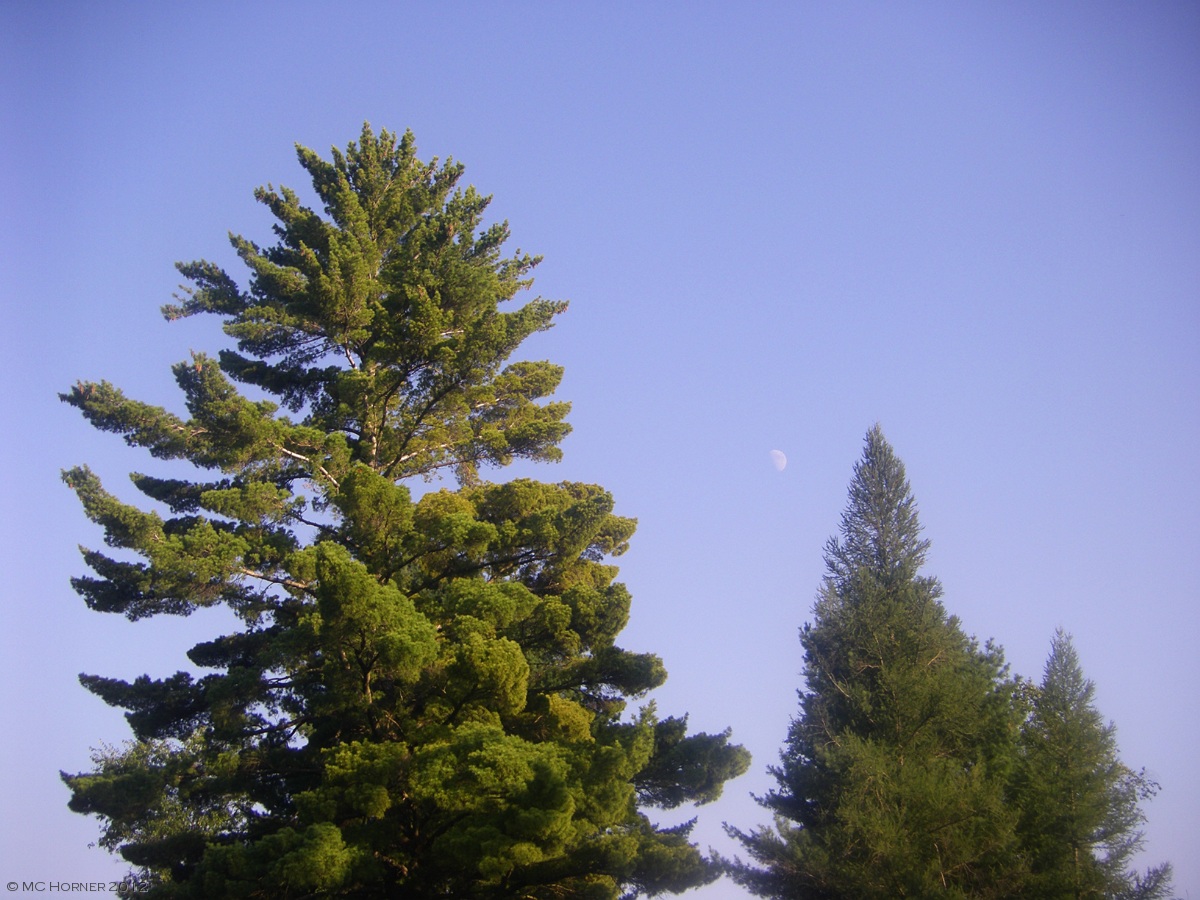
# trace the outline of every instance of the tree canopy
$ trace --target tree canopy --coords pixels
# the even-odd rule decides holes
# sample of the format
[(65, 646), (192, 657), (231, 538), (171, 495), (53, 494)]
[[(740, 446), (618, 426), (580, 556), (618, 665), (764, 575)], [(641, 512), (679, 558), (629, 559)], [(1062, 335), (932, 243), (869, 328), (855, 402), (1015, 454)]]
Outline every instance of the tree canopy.
[(746, 832), (728, 827), (752, 858), (724, 863), (735, 879), (760, 896), (779, 898), (1084, 898), (1157, 898), (1169, 895), (1169, 865), (1138, 874), (1127, 867), (1141, 843), (1139, 802), (1156, 787), (1141, 773), (1132, 773), (1116, 757), (1112, 728), (1103, 726), (1069, 640), (1059, 634), (1041, 688), (1009, 677), (1000, 648), (971, 639), (942, 604), (939, 580), (920, 574), (928, 548), (903, 464), (877, 425), (868, 432), (862, 457), (856, 465), (839, 531), (825, 546), (826, 572), (810, 622), (801, 627), (805, 685), (774, 775), (777, 786), (758, 801), (774, 815), (774, 825)]
[(1017, 795), (1031, 868), (1030, 893), (1046, 898), (1160, 898), (1170, 896), (1170, 864), (1160, 864), (1142, 873), (1132, 869), (1133, 856), (1144, 847), (1142, 801), (1152, 798), (1159, 788), (1143, 771), (1132, 771), (1119, 758), (1113, 724), (1105, 723), (1094, 702), (1095, 686), (1084, 675), (1071, 637), (1061, 629), (1055, 634), (1040, 686), (1033, 691), (1030, 714), (1022, 730), (1023, 755), (1018, 775)]
[(904, 467), (877, 425), (867, 435), (862, 458), (856, 465), (839, 534), (825, 545), (826, 576), (819, 591), (812, 621), (801, 629), (806, 686), (774, 774), (778, 786), (759, 801), (775, 815), (775, 826), (748, 833), (732, 830), (759, 865), (737, 864), (731, 868), (737, 879), (763, 897), (920, 897), (941, 890), (956, 896), (1005, 896), (1011, 888), (1016, 843), (1015, 818), (1004, 805), (1004, 777), (1012, 762), (1009, 736), (1016, 728), (1007, 699), (1010, 689), (998, 649), (977, 647), (940, 603), (941, 587), (936, 579), (919, 574), (927, 549)]
[[(483, 224), (489, 198), (460, 185), (461, 164), (420, 161), (412, 138), (364, 127), (359, 139), (327, 160), (303, 146), (296, 150), (322, 208), (311, 209), (289, 188), (260, 188), (255, 194), (277, 219), (273, 245), (230, 237), (250, 276), (245, 287), (210, 261), (178, 265), (190, 286), (164, 313), (169, 320), (211, 312), (236, 345), (174, 366), (186, 413), (140, 403), (106, 382), (78, 384), (62, 397), (97, 427), (170, 464), (169, 473), (132, 475), (151, 508), (125, 503), (84, 466), (63, 473), (111, 550), (82, 550), (91, 573), (72, 582), (91, 608), (136, 620), (221, 605), (235, 613), (239, 627), (193, 646), (188, 671), (130, 681), (83, 674), (85, 688), (125, 711), (134, 739), (95, 752), (93, 771), (64, 775), (75, 811), (100, 817), (103, 846), (124, 856), (166, 897), (350, 896), (596, 898), (677, 892), (716, 878), (717, 871), (688, 840), (690, 826), (659, 827), (650, 811), (708, 802), (748, 766), (748, 754), (722, 734), (687, 734), (686, 716), (659, 718), (652, 703), (628, 709), (667, 677), (657, 656), (624, 650), (615, 642), (629, 615), (630, 597), (609, 560), (626, 550), (636, 521), (615, 514), (612, 496), (595, 484), (485, 481), (483, 472), (518, 459), (556, 461), (569, 405), (551, 399), (563, 372), (550, 362), (509, 361), (526, 337), (550, 327), (567, 304), (539, 298), (505, 309), (530, 284), (537, 257), (503, 254), (508, 224)], [(443, 474), (454, 483), (426, 486)]]

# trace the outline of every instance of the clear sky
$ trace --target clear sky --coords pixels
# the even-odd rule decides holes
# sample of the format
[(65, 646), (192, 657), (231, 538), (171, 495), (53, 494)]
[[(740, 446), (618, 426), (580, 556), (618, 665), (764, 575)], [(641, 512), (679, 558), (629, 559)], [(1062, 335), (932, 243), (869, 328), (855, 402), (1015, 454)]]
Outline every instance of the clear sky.
[[(572, 302), (560, 325), (527, 347), (567, 367), (560, 397), (574, 403), (565, 461), (534, 476), (602, 483), (641, 525), (621, 570), (635, 601), (624, 645), (662, 655), (671, 678), (655, 695), (659, 708), (709, 732), (727, 727), (755, 754), (751, 771), (699, 814), (698, 840), (730, 854), (721, 821), (748, 828), (767, 818), (747, 795), (765, 791), (801, 685), (797, 629), (807, 617), (822, 573), (821, 546), (836, 527), (865, 431), (878, 420), (906, 465), (932, 547), (927, 568), (970, 633), (1002, 643), (1016, 672), (1038, 678), (1056, 626), (1071, 632), (1103, 713), (1116, 722), (1123, 759), (1163, 785), (1149, 812), (1147, 863), (1171, 859), (1180, 896), (1200, 897), (1200, 393), (1200, 4), (1179, 2), (813, 3), (504, 4), (0, 2), (0, 239), (2, 490), (0, 879), (100, 880), (122, 870), (91, 842), (96, 824), (68, 812), (58, 770), (86, 770), (89, 747), (128, 736), (122, 717), (77, 685), (76, 673), (165, 676), (186, 664), (185, 649), (223, 626), (219, 615), (134, 623), (88, 611), (67, 580), (84, 570), (75, 546), (100, 543), (58, 471), (86, 461), (123, 497), (137, 497), (124, 475), (150, 465), (145, 455), (91, 429), (54, 395), (79, 379), (109, 379), (137, 398), (179, 407), (169, 364), (222, 343), (215, 322), (164, 323), (157, 311), (179, 282), (172, 262), (205, 257), (236, 267), (226, 231), (270, 243), (270, 216), (250, 195), (260, 183), (305, 187), (293, 142), (327, 152), (356, 138), (363, 123), (415, 133), (422, 155), (459, 158), (522, 249), (544, 255), (535, 291)], [(742, 897), (727, 881), (693, 896)], [(770, 449), (788, 454), (786, 470), (773, 467)]]

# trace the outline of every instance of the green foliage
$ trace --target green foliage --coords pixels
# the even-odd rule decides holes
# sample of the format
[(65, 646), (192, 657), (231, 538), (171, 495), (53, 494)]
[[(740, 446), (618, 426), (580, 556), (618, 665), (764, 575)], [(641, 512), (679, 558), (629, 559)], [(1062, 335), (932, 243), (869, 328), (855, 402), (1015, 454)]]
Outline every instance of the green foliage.
[(826, 545), (827, 574), (818, 596), (813, 622), (801, 629), (807, 687), (774, 775), (779, 786), (759, 801), (775, 814), (776, 828), (744, 833), (731, 828), (758, 864), (731, 863), (733, 877), (761, 896), (781, 897), (1014, 896), (1022, 878), (1013, 814), (1006, 805), (1005, 787), (1015, 759), (1016, 720), (1001, 654), (995, 647), (980, 648), (943, 609), (937, 580), (917, 575), (929, 542), (921, 540), (915, 505), (902, 465), (877, 426), (868, 433), (863, 457), (856, 467), (840, 535)]
[(1117, 757), (1113, 727), (1104, 725), (1092, 702), (1095, 688), (1083, 678), (1071, 640), (1059, 632), (1040, 688), (1009, 679), (999, 648), (971, 640), (942, 606), (938, 580), (919, 574), (929, 543), (921, 538), (916, 507), (902, 464), (877, 425), (867, 434), (863, 457), (856, 466), (840, 533), (825, 545), (826, 572), (811, 622), (801, 628), (806, 684), (778, 766), (771, 770), (779, 786), (759, 801), (774, 814), (774, 826), (746, 833), (730, 827), (753, 861), (724, 862), (734, 878), (760, 896), (781, 898), (873, 898), (917, 897), (1004, 898), (1162, 898), (1171, 895), (1169, 864), (1138, 873), (1129, 869), (1130, 859), (1142, 846), (1140, 801), (1152, 796), (1158, 786), (1124, 766)]
[[(85, 687), (126, 712), (135, 740), (97, 753), (91, 772), (65, 775), (73, 809), (102, 819), (102, 844), (140, 868), (163, 897), (451, 896), (469, 898), (614, 897), (680, 891), (715, 878), (716, 870), (688, 840), (689, 827), (658, 829), (647, 810), (710, 802), (749, 760), (727, 735), (686, 734), (685, 718), (658, 719), (651, 704), (630, 715), (626, 705), (664, 682), (661, 660), (617, 646), (631, 600), (608, 559), (625, 551), (636, 523), (614, 514), (612, 496), (595, 484), (482, 481), (481, 467), (558, 459), (569, 405), (549, 400), (562, 375), (557, 365), (509, 359), (525, 338), (548, 327), (567, 304), (538, 298), (501, 312), (529, 283), (535, 257), (502, 257), (507, 224), (482, 225), (489, 198), (458, 187), (462, 166), (418, 160), (412, 138), (364, 128), (360, 140), (327, 161), (303, 147), (297, 153), (324, 208), (307, 209), (292, 190), (266, 187), (256, 194), (278, 219), (274, 246), (230, 239), (250, 274), (247, 288), (206, 260), (179, 266), (192, 285), (166, 317), (218, 314), (237, 348), (175, 366), (186, 414), (139, 403), (107, 383), (81, 383), (63, 397), (94, 425), (159, 458), (193, 464), (198, 480), (134, 474), (133, 483), (155, 507), (147, 511), (119, 500), (84, 466), (64, 474), (112, 551), (83, 550), (92, 573), (72, 582), (91, 608), (137, 619), (222, 604), (237, 614), (240, 627), (191, 648), (192, 671), (132, 681), (81, 675)], [(453, 473), (458, 486), (415, 494), (410, 483)], [(275, 399), (252, 401), (238, 385)]]
[(1022, 731), (1023, 756), (1018, 779), (1022, 835), (1032, 865), (1031, 891), (1045, 898), (1158, 898), (1170, 896), (1170, 865), (1162, 864), (1142, 874), (1129, 869), (1132, 858), (1143, 846), (1141, 801), (1154, 797), (1159, 787), (1142, 772), (1133, 772), (1118, 759), (1114, 725), (1105, 723), (1094, 704), (1095, 686), (1084, 677), (1071, 637), (1060, 629), (1055, 635), (1040, 687), (1032, 692), (1031, 713)]

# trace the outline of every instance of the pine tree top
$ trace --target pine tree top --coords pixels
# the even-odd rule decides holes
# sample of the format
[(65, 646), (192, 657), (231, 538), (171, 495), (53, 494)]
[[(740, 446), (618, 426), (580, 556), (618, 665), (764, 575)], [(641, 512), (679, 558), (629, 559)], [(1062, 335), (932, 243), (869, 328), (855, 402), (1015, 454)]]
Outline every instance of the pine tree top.
[(903, 464), (884, 435), (881, 427), (877, 422), (866, 435), (862, 457), (855, 465), (849, 492), (849, 502), (841, 517), (840, 530), (841, 538), (831, 537), (825, 547), (826, 578), (835, 585), (843, 585), (863, 569), (869, 571), (875, 579), (885, 584), (897, 583), (913, 578), (924, 562), (929, 541), (922, 539), (917, 507)]
[(533, 283), (530, 274), (541, 259), (519, 251), (506, 259), (501, 250), (509, 235), (508, 223), (482, 224), (492, 198), (458, 186), (464, 167), (453, 161), (420, 161), (411, 131), (399, 136), (364, 125), (360, 138), (328, 160), (297, 144), (297, 155), (323, 205), (322, 212), (305, 207), (291, 188), (260, 187), (254, 194), (277, 218), (275, 245), (266, 248), (235, 234), (230, 242), (251, 273), (247, 290), (215, 264), (202, 260), (177, 265), (192, 283), (178, 303), (162, 307), (168, 320), (201, 313), (219, 314), (238, 349), (221, 351), (218, 364), (226, 376), (270, 393), (292, 412), (305, 411), (304, 425), (347, 437), (352, 458), (395, 480), (452, 467), (462, 482), (474, 482), (481, 464), (504, 465), (516, 457), (556, 461), (561, 455), (557, 445), (569, 431), (566, 402), (538, 403), (558, 387), (563, 369), (548, 362), (504, 363), (529, 335), (548, 329), (567, 302), (535, 298), (505, 313), (500, 308)]

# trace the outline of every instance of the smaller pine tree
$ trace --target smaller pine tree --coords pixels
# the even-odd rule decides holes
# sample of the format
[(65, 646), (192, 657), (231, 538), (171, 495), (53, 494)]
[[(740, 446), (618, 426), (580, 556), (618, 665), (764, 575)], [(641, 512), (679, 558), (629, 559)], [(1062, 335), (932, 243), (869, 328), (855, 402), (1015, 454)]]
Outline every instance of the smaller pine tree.
[(746, 833), (730, 828), (757, 864), (725, 863), (733, 878), (760, 896), (786, 898), (885, 898), (926, 896), (997, 897), (1016, 895), (1023, 873), (1016, 845), (1015, 820), (1004, 795), (1014, 763), (1016, 719), (1000, 650), (990, 645), (981, 649), (942, 605), (938, 580), (919, 574), (929, 543), (921, 538), (916, 506), (903, 466), (877, 424), (867, 435), (863, 456), (855, 468), (839, 538), (830, 539), (825, 548), (827, 573), (818, 595), (812, 622), (801, 629), (806, 685), (774, 775), (779, 785), (759, 801), (775, 815), (775, 826)]
[(1032, 867), (1030, 895), (1047, 898), (1134, 898), (1146, 900), (1171, 896), (1171, 866), (1165, 863), (1138, 874), (1130, 863), (1145, 842), (1139, 826), (1145, 821), (1139, 802), (1152, 798), (1159, 788), (1143, 771), (1135, 772), (1119, 760), (1114, 725), (1105, 723), (1094, 702), (1095, 684), (1084, 677), (1071, 637), (1060, 629), (1055, 635), (1040, 687), (1034, 691), (1030, 715), (1021, 733), (1023, 753), (1017, 781), (1021, 812), (1020, 829)]

